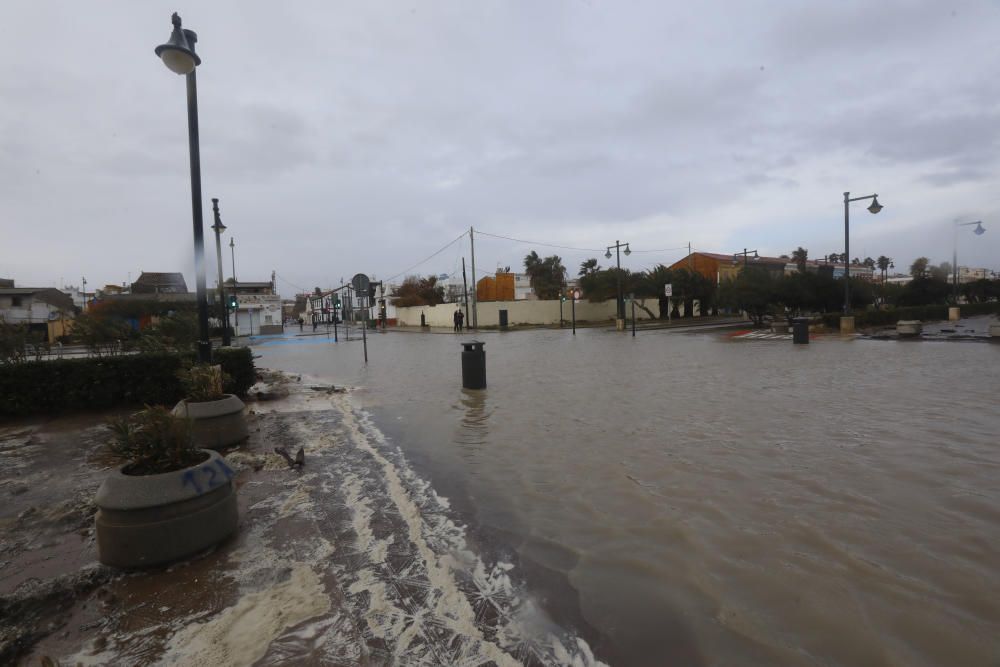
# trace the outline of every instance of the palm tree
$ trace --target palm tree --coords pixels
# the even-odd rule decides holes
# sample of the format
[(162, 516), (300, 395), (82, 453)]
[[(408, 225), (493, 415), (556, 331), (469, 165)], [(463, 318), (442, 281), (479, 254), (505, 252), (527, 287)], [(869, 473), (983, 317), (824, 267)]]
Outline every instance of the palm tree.
[(595, 273), (601, 270), (596, 258), (590, 258), (581, 263), (578, 275), (581, 277)]
[(806, 268), (806, 263), (808, 259), (808, 250), (800, 246), (792, 253), (791, 258), (798, 266), (800, 272), (805, 272)]
[(882, 255), (876, 260), (876, 264), (879, 270), (881, 271), (883, 280), (883, 284), (885, 283), (887, 270), (892, 262), (892, 260), (886, 256)]

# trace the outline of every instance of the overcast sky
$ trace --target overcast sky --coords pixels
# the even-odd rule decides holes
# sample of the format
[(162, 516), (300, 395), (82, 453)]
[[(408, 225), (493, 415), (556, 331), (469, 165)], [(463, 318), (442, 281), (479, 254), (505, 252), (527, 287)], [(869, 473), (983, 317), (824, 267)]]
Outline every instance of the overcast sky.
[[(571, 271), (619, 238), (635, 251), (623, 264), (637, 270), (683, 258), (682, 245), (725, 254), (746, 248), (774, 256), (804, 245), (812, 257), (843, 251), (843, 193), (878, 194), (885, 210), (873, 217), (861, 202), (852, 205), (851, 256), (891, 256), (903, 270), (916, 256), (951, 260), (953, 222), (983, 219), (988, 232), (977, 238), (967, 226), (958, 237), (959, 263), (1000, 270), (1000, 49), (1000, 2), (921, 2), (610, 2), (197, 2), (51, 2), (7, 0), (0, 62), (0, 274), (24, 286), (121, 283), (145, 271), (183, 271), (194, 289), (192, 228), (184, 79), (166, 70), (152, 50), (169, 37), (173, 10), (199, 35), (198, 83), (209, 285), (215, 284), (215, 256), (210, 197), (220, 197), (224, 224), (235, 239), (237, 278), (264, 281), (276, 269), (282, 294), (338, 283), (361, 271), (385, 279), (401, 273), (454, 273), (469, 254), (467, 236), (427, 262), (406, 271), (473, 226), (481, 232), (598, 251), (557, 249), (476, 235), (477, 271), (520, 266), (526, 252), (558, 253)], [(225, 247), (224, 273), (231, 275), (229, 248)]]

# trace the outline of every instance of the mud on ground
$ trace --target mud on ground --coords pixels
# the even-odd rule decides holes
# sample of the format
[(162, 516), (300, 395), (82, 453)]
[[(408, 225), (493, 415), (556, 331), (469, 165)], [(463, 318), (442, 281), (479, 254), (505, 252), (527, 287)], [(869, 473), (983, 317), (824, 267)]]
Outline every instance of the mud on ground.
[[(464, 528), (453, 521), (447, 502), (419, 478), (342, 388), (267, 372), (248, 403), (251, 436), (246, 444), (225, 454), (237, 474), (241, 526), (236, 536), (205, 555), (165, 568), (125, 574), (96, 563), (92, 497), (112, 464), (103, 452), (105, 415), (0, 427), (0, 538), (0, 663), (83, 665), (157, 664), (268, 665), (272, 664), (345, 665), (419, 664), (436, 665), (598, 664), (585, 640), (550, 623), (524, 590), (511, 564), (485, 562), (466, 545)], [(305, 466), (292, 470), (273, 448), (305, 449)]]

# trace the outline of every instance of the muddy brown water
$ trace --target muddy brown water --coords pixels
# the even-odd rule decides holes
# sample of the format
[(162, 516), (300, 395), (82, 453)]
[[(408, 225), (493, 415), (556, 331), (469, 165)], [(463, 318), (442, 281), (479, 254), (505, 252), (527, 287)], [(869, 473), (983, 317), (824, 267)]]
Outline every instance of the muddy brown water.
[(615, 664), (998, 664), (1000, 653), (1000, 344), (920, 342), (822, 338), (802, 347), (787, 341), (737, 341), (720, 332), (645, 332), (636, 337), (600, 330), (479, 333), (486, 343), (488, 388), (480, 393), (461, 390), (459, 342), (474, 336), (391, 332), (369, 336), (369, 364), (363, 365), (361, 342), (295, 336), (257, 341), (258, 364), (359, 387), (354, 395), (374, 416), (376, 423), (443, 495), (455, 498), (454, 508), (472, 532), (493, 537), (488, 548), (513, 551), (529, 568), (529, 583), (554, 617), (591, 626), (599, 654)]

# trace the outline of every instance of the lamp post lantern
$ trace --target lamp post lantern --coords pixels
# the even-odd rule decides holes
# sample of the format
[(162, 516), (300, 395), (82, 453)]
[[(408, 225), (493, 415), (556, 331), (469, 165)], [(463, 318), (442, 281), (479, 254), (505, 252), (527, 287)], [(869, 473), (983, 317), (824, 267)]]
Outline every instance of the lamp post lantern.
[(616, 262), (617, 270), (616, 274), (617, 292), (617, 301), (616, 305), (617, 319), (623, 321), (625, 320), (625, 311), (621, 280), (621, 267), (620, 263), (621, 249), (624, 246), (624, 254), (627, 256), (631, 254), (628, 242), (622, 243), (616, 239), (615, 244), (607, 247), (605, 258), (611, 259), (611, 249), (614, 248), (616, 252)]
[(222, 317), (222, 342), (223, 346), (231, 346), (231, 341), (229, 329), (228, 308), (225, 297), (223, 277), (223, 269), (221, 265), (221, 243), (220, 236), (222, 232), (226, 230), (226, 226), (222, 223), (218, 204), (219, 198), (212, 198), (214, 219), (213, 229), (215, 236), (217, 255), (218, 289), (219, 306)]
[(172, 16), (173, 30), (167, 42), (156, 47), (154, 51), (168, 69), (177, 74), (186, 76), (190, 169), (195, 261), (197, 308), (198, 314), (198, 357), (200, 362), (207, 363), (211, 360), (211, 344), (209, 336), (204, 257), (203, 222), (202, 212), (196, 68), (202, 61), (194, 50), (197, 39), (196, 32), (181, 28), (181, 18), (175, 12)]
[(843, 311), (845, 316), (850, 315), (850, 263), (849, 240), (849, 206), (850, 202), (870, 199), (873, 201), (868, 208), (869, 213), (876, 214), (881, 211), (883, 207), (877, 200), (877, 193), (871, 195), (851, 198), (849, 192), (844, 192), (845, 247), (845, 256), (844, 260), (845, 272), (844, 276), (845, 282), (845, 291)]
[(958, 274), (957, 251), (958, 228), (961, 227), (976, 225), (972, 232), (979, 237), (987, 231), (983, 226), (981, 221), (973, 221), (975, 222), (960, 223), (956, 222), (954, 225), (953, 244), (953, 260), (952, 264), (953, 278), (953, 297), (957, 305), (958, 293)]

